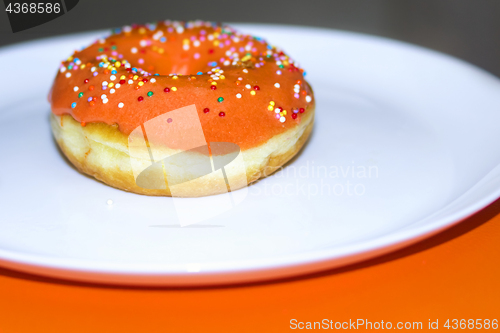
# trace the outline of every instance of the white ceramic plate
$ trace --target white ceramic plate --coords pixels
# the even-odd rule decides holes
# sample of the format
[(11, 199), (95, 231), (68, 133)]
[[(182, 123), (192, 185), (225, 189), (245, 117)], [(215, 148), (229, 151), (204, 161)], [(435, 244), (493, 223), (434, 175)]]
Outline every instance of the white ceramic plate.
[(317, 98), (317, 116), (313, 135), (300, 155), (282, 171), (250, 187), (246, 198), (231, 210), (198, 224), (181, 227), (171, 199), (136, 195), (117, 190), (78, 173), (62, 157), (53, 141), (48, 121), (49, 109), (46, 96), (60, 60), (103, 34), (97, 33), (50, 39), (4, 48), (0, 53), (3, 74), (0, 83), (0, 157), (0, 265), (43, 275), (96, 282), (155, 285), (199, 285), (250, 281), (294, 275), (338, 266), (375, 256), (416, 242), (456, 223), (500, 197), (500, 129), (500, 81), (491, 75), (449, 56), (391, 40), (350, 33), (310, 28), (255, 25), (239, 25), (242, 30), (265, 38), (289, 52), (306, 69)]

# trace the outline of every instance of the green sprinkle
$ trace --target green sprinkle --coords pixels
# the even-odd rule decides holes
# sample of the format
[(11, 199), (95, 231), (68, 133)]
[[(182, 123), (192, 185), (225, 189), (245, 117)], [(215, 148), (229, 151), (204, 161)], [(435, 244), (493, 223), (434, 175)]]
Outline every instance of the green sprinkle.
[(283, 65), (279, 65), (279, 68), (284, 68), (284, 66)]
[(99, 48), (98, 51), (99, 52), (103, 52), (103, 48)]
[(116, 44), (115, 46), (114, 44), (111, 48), (112, 50), (116, 50), (117, 48)]
[(80, 98), (85, 94), (82, 92), (80, 92), (78, 95), (79, 99)]
[(150, 97), (154, 94), (152, 93), (154, 92), (150, 91), (146, 94)]
[(218, 100), (218, 102), (223, 102), (224, 98), (222, 97), (220, 97), (216, 100)]

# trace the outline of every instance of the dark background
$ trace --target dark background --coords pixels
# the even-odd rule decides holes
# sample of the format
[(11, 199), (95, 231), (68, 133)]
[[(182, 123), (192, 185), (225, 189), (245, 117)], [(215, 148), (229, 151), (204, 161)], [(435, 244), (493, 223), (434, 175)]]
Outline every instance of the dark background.
[(79, 4), (67, 14), (43, 25), (15, 34), (11, 32), (5, 11), (0, 14), (0, 46), (43, 37), (100, 29), (119, 27), (132, 23), (143, 23), (166, 19), (185, 20), (197, 19), (227, 22), (253, 22), (315, 26), (354, 31), (397, 39), (427, 47), (450, 54), (470, 62), (500, 77), (500, 0), (295, 0), (283, 1), (261, 0), (234, 1), (220, 0), (191, 1), (175, 0), (80, 0)]

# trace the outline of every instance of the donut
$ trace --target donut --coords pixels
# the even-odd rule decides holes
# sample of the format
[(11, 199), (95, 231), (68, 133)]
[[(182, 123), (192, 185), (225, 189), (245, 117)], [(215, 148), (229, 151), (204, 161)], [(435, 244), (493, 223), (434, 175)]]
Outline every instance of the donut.
[(311, 133), (314, 121), (315, 100), (311, 86), (303, 79), (306, 73), (297, 63), (280, 49), (257, 37), (243, 34), (226, 25), (200, 21), (187, 22), (165, 21), (152, 24), (126, 26), (78, 51), (61, 63), (48, 96), (51, 107), (51, 126), (54, 137), (63, 154), (79, 171), (118, 189), (145, 195), (198, 197), (234, 191), (273, 173), (299, 152)]

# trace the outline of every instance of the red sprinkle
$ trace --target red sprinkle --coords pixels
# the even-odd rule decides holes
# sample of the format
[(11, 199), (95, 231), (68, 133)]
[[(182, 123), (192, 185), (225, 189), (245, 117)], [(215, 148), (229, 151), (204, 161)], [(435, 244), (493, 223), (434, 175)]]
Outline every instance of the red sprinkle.
[(139, 96), (138, 99), (139, 102), (143, 101), (145, 99), (141, 96)]
[(305, 111), (305, 109), (304, 108), (300, 108), (299, 111), (300, 113), (304, 113)]
[(164, 90), (164, 92), (168, 93), (169, 91), (170, 93), (170, 88), (166, 87)]
[(220, 117), (224, 117), (225, 115), (225, 113), (224, 112), (220, 112), (219, 115)]
[[(276, 108), (278, 112), (278, 113), (282, 111), (284, 109), (282, 107), (278, 107)], [(276, 110), (275, 109), (275, 111), (276, 111)]]
[(218, 88), (214, 85), (212, 85), (211, 88), (212, 90), (216, 90)]
[(208, 113), (210, 111), (209, 108), (204, 108), (203, 112), (204, 110), (204, 113)]
[(293, 119), (296, 119), (297, 118), (297, 114), (293, 113), (292, 116)]
[(209, 51), (209, 54), (211, 54), (215, 51), (213, 49), (209, 49), (208, 53)]
[(254, 85), (254, 90), (256, 90), (256, 91), (260, 90), (260, 87), (256, 85), (255, 87)]
[(90, 86), (89, 87), (88, 89), (91, 91), (94, 90), (94, 86), (92, 85)]
[(96, 105), (94, 104), (96, 103), (92, 100), (93, 101), (90, 101), (89, 105), (92, 106)]
[(89, 79), (85, 79), (84, 81), (84, 85), (85, 84), (89, 82)]
[(142, 81), (145, 83), (148, 82), (148, 79), (144, 78)]
[(124, 84), (127, 82), (124, 80), (120, 80), (120, 82), (119, 83), (123, 85)]

